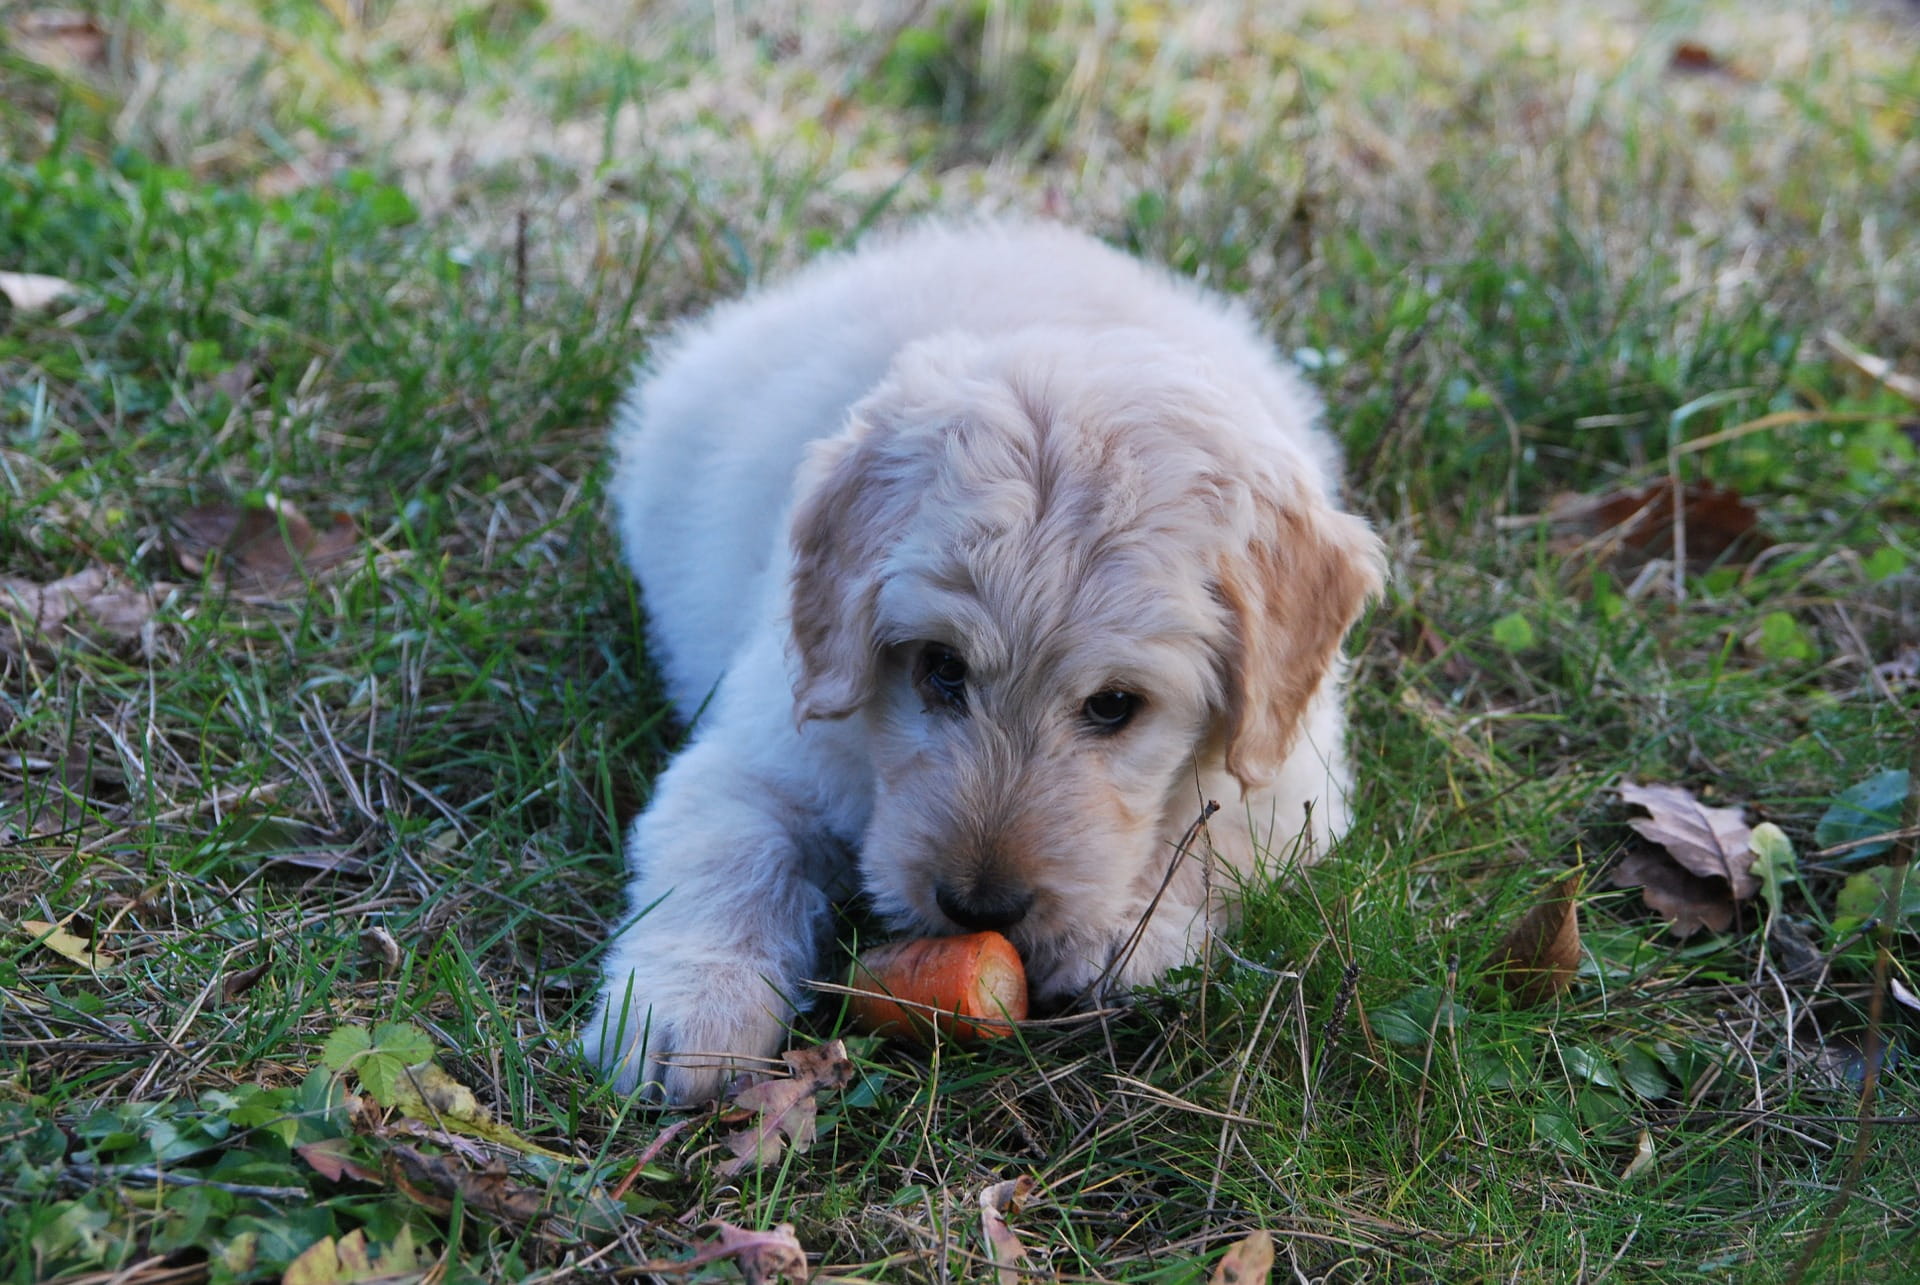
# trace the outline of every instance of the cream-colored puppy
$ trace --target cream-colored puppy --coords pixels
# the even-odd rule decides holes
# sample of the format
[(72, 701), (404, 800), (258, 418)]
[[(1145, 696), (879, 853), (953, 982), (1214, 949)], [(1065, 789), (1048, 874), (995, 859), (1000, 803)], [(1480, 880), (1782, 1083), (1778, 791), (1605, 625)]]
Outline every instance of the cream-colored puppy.
[[(583, 1046), (623, 1090), (645, 1082), (674, 1103), (715, 1095), (735, 1058), (775, 1054), (823, 961), (833, 900), (858, 892), (902, 935), (997, 928), (1018, 945), (1041, 1005), (1110, 995), (1191, 957), (1238, 875), (1316, 856), (1348, 823), (1341, 640), (1382, 581), (1382, 547), (1364, 522), (1336, 508), (1336, 449), (1316, 424), (1316, 401), (1237, 306), (1057, 225), (1014, 223), (927, 228), (816, 264), (789, 281), (721, 308), (664, 344), (619, 410), (613, 497), (671, 697), (694, 731), (629, 832), (630, 918), (607, 952), (605, 989)], [(1222, 803), (1204, 842), (1177, 848), (1208, 799)]]

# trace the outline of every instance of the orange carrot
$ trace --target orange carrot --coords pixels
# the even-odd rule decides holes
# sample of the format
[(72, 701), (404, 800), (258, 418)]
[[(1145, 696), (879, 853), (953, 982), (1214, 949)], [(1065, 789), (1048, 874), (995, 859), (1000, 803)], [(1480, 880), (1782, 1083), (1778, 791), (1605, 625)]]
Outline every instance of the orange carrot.
[(1019, 954), (1007, 939), (995, 931), (967, 935), (894, 941), (864, 951), (855, 962), (851, 986), (862, 992), (848, 999), (855, 1029), (930, 1043), (934, 1026), (950, 1038), (967, 1042), (1010, 1035), (1011, 1023), (1026, 1018), (1028, 1002), (1026, 980)]

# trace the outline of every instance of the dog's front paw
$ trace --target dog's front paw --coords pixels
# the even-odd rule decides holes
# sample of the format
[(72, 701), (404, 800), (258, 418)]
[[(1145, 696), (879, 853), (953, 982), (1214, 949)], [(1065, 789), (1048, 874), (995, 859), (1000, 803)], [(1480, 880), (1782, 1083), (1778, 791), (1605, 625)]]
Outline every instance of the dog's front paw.
[(583, 1056), (597, 1065), (622, 1094), (643, 1088), (650, 1099), (672, 1105), (696, 1104), (718, 1096), (733, 1076), (780, 1052), (794, 1008), (758, 970), (735, 967), (696, 966), (670, 970), (656, 966), (611, 971), (595, 1015), (581, 1036)]

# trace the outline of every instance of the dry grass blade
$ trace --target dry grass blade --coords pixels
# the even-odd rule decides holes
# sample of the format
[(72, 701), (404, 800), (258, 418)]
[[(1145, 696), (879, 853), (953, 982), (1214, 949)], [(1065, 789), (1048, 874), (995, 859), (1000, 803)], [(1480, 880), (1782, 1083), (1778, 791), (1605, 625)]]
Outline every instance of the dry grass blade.
[(1835, 331), (1829, 330), (1822, 335), (1823, 342), (1838, 355), (1844, 363), (1864, 376), (1877, 382), (1909, 401), (1920, 404), (1920, 378), (1897, 370), (1889, 360), (1856, 347)]

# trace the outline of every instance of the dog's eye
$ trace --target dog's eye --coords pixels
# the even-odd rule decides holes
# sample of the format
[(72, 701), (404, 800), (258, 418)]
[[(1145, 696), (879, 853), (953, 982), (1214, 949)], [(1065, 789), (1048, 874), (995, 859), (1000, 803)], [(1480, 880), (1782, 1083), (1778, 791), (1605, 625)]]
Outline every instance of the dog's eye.
[(1087, 722), (1101, 732), (1116, 732), (1130, 721), (1140, 705), (1140, 699), (1132, 693), (1119, 690), (1106, 690), (1089, 697), (1083, 704), (1082, 711)]
[(950, 708), (964, 708), (968, 670), (965, 660), (957, 653), (946, 647), (936, 644), (928, 644), (921, 652), (918, 660), (916, 680), (918, 685), (933, 698)]

